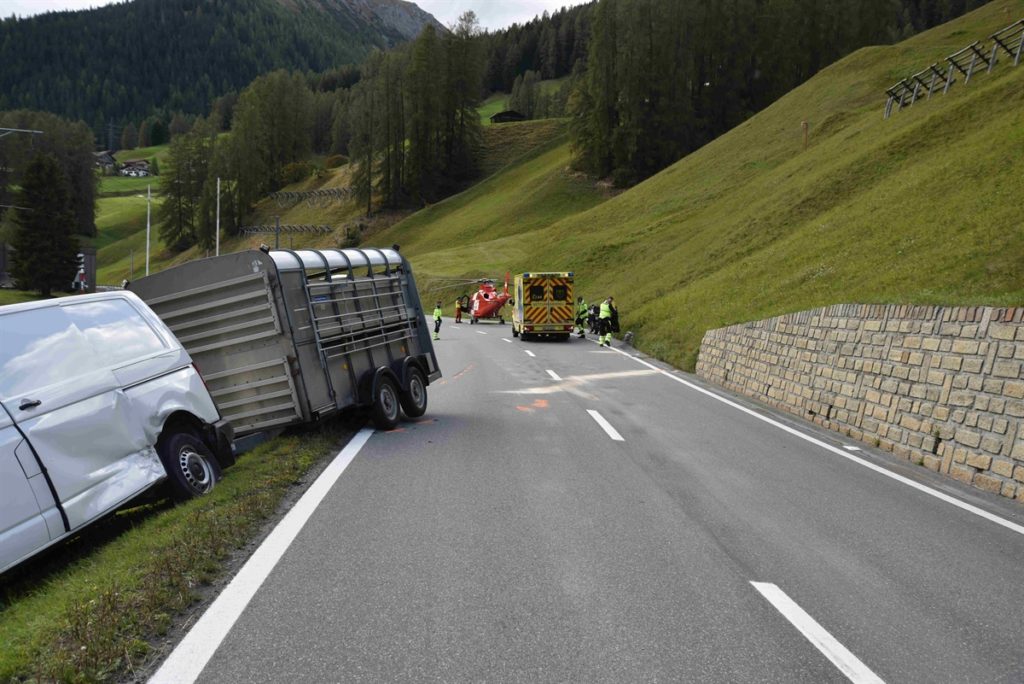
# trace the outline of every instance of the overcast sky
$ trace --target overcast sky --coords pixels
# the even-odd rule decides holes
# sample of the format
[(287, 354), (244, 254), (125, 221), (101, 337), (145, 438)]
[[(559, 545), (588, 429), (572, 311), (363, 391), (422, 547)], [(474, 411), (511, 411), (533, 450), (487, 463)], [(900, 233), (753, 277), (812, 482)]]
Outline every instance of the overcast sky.
[[(587, 0), (415, 0), (417, 5), (434, 15), (442, 24), (449, 25), (453, 24), (461, 13), (468, 9), (474, 10), (484, 28), (493, 29), (505, 27), (515, 22), (523, 23), (542, 13), (544, 10), (553, 11), (561, 7), (579, 4)], [(56, 10), (71, 9), (85, 9), (111, 3), (114, 0), (0, 0), (0, 16), (9, 17), (13, 14), (25, 16)]]

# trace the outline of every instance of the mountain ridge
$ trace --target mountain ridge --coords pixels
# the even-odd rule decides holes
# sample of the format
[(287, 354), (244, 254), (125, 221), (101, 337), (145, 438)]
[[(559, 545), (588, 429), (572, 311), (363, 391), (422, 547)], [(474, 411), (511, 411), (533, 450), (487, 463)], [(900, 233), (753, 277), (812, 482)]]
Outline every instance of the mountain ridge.
[(415, 36), (424, 25), (441, 23), (413, 3), (402, 0), (137, 0), (87, 10), (52, 12), (25, 18), (0, 19), (0, 110), (37, 109), (84, 121), (98, 131), (157, 113), (205, 114), (214, 98), (243, 88), (258, 75), (277, 69), (319, 72), (346, 64), (358, 64), (373, 48), (385, 49)]

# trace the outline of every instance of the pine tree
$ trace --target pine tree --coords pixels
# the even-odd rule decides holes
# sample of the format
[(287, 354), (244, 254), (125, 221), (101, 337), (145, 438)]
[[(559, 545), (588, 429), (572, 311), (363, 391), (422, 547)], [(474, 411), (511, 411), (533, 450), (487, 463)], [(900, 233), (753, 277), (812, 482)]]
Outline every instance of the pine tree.
[(138, 145), (138, 130), (132, 121), (125, 125), (122, 131), (120, 142), (120, 149), (125, 150), (135, 149)]
[(72, 283), (76, 270), (77, 243), (73, 237), (75, 221), (74, 211), (70, 196), (69, 184), (63, 169), (54, 156), (41, 154), (36, 157), (25, 171), (16, 201), (19, 208), (14, 212), (16, 229), (12, 243), (13, 249), (11, 273), (20, 290), (37, 290), (46, 298), (55, 290), (65, 290)]

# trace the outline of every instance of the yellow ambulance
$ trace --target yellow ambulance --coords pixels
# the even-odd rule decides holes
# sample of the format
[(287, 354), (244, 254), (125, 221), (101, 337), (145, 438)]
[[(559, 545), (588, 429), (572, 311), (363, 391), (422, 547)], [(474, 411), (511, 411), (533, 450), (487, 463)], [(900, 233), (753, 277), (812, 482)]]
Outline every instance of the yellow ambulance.
[(521, 337), (524, 341), (539, 336), (551, 336), (568, 340), (574, 327), (575, 317), (575, 306), (573, 290), (573, 272), (529, 272), (515, 275), (514, 282), (512, 329), (514, 337)]

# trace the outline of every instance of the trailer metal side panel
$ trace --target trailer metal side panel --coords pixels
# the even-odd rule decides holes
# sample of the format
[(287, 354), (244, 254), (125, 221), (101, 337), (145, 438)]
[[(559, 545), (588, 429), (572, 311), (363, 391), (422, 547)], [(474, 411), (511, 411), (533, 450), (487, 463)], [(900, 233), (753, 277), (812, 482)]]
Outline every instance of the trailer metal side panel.
[(441, 377), (409, 263), (392, 250), (301, 250), (249, 251), (190, 262), (132, 283), (131, 288), (165, 321), (193, 357), (224, 417), (231, 421), (238, 435), (311, 420), (368, 401), (360, 395), (360, 381), (382, 367), (398, 370), (408, 357), (414, 357), (424, 370), (428, 383)]

